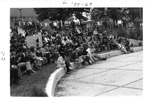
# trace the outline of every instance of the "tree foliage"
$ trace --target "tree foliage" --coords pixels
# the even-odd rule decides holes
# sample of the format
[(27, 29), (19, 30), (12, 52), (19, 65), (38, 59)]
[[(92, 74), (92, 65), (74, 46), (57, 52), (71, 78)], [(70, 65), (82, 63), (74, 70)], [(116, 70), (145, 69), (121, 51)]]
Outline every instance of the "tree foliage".
[(141, 18), (142, 20), (143, 16), (142, 13), (143, 15), (143, 9), (141, 8), (125, 8), (129, 11), (128, 15), (130, 18), (130, 19), (134, 21), (136, 18)]
[(72, 14), (76, 14), (76, 17), (79, 19), (84, 19), (86, 18), (82, 16), (82, 12), (88, 12), (88, 9), (90, 8), (34, 8), (35, 12), (38, 16), (38, 19), (41, 21), (45, 19), (56, 20), (65, 20), (72, 16)]
[(91, 18), (94, 20), (98, 20), (105, 17), (106, 15), (105, 8), (94, 8), (91, 13)]
[[(36, 14), (38, 15), (38, 19), (41, 21), (46, 20), (44, 19), (55, 20), (62, 20), (64, 21), (69, 19), (72, 15), (73, 14), (77, 15), (76, 16), (79, 20), (84, 19), (82, 20), (88, 19), (81, 14), (84, 12), (91, 14), (91, 18), (92, 20), (97, 22), (102, 20), (103, 22), (102, 26), (106, 26), (105, 29), (107, 29), (107, 25), (103, 25), (104, 23), (109, 25), (112, 24), (111, 27), (111, 29), (116, 29), (118, 28), (117, 25), (116, 26), (118, 20), (122, 20), (123, 24), (124, 29), (123, 27), (122, 30), (118, 31), (117, 34), (123, 36), (128, 36), (133, 38), (137, 38), (138, 37), (142, 38), (143, 32), (142, 34), (142, 30), (140, 30), (143, 17), (143, 9), (141, 8), (125, 8), (127, 7), (122, 8), (116, 7), (118, 8), (36, 8), (34, 9)], [(126, 29), (126, 23), (127, 24), (132, 22), (134, 24), (134, 28), (137, 28), (133, 31), (126, 31), (127, 27)], [(110, 21), (110, 17), (112, 20), (114, 21)]]
[(142, 8), (94, 8), (92, 12), (92, 16), (93, 20), (95, 20), (107, 17), (111, 18), (113, 21), (116, 21), (120, 19), (120, 20), (127, 19), (127, 18), (131, 20), (129, 21), (133, 21), (137, 18), (141, 18), (141, 19), (143, 18), (142, 13), (143, 13)]
[[(93, 8), (91, 14), (92, 19), (95, 20), (100, 20), (102, 18), (108, 17), (112, 19), (114, 21), (118, 21), (116, 20), (122, 19), (120, 20), (127, 18), (131, 20), (129, 21), (134, 21), (137, 17), (142, 19), (143, 18), (142, 13), (143, 13), (142, 8)], [(38, 19), (41, 20), (47, 19), (54, 20), (65, 20), (72, 16), (72, 14), (76, 14), (77, 18), (80, 19), (84, 19), (86, 18), (82, 16), (83, 11), (84, 12), (86, 12), (90, 13), (90, 8), (34, 8), (35, 12), (38, 16)]]

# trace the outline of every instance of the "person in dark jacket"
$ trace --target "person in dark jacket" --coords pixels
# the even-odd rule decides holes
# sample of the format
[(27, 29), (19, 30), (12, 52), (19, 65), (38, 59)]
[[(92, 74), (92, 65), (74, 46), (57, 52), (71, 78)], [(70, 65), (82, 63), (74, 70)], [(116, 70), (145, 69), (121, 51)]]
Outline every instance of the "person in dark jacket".
[(65, 62), (66, 67), (67, 71), (65, 72), (69, 73), (71, 69), (70, 58), (69, 56), (66, 56), (62, 54), (60, 55), (64, 58), (63, 59)]
[(10, 60), (10, 86), (12, 86), (14, 84), (18, 84), (19, 80), (21, 76), (21, 72), (19, 68), (18, 67), (18, 57), (17, 57), (15, 49), (11, 48), (10, 53), (11, 51)]
[(78, 56), (81, 56), (83, 60), (82, 63), (83, 64), (85, 64), (85, 62), (89, 62), (87, 63), (91, 65), (92, 63), (91, 64), (89, 56), (87, 56), (88, 52), (87, 53), (86, 48), (82, 47), (81, 46), (78, 52)]
[(75, 61), (79, 58), (78, 54), (77, 49), (73, 51), (70, 58), (70, 62), (77, 62)]

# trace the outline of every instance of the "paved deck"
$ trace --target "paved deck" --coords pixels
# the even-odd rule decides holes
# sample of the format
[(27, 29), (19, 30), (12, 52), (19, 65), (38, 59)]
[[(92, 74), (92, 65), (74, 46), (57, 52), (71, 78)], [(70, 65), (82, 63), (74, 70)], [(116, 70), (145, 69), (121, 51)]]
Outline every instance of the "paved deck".
[(143, 89), (143, 73), (142, 75), (143, 67), (142, 65), (143, 61), (143, 51), (139, 51), (139, 52), (132, 53), (130, 54), (126, 54), (110, 58), (107, 59), (109, 60), (97, 62), (96, 64), (91, 65), (84, 67), (85, 68), (75, 70), (70, 74), (64, 75), (66, 76), (62, 78), (58, 84), (56, 88), (55, 96), (57, 97), (66, 96), (121, 96), (138, 96), (142, 95)]

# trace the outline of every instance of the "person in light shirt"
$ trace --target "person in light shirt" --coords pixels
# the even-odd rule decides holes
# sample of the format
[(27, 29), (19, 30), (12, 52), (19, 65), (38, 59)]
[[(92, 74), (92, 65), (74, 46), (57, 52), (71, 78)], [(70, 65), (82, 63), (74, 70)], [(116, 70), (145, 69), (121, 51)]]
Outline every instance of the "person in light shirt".
[(90, 58), (90, 59), (92, 62), (93, 63), (97, 62), (96, 61), (93, 55), (91, 50), (91, 46), (89, 45), (86, 51), (89, 53), (87, 54)]
[(57, 68), (62, 68), (66, 69), (67, 74), (71, 69), (72, 69), (69, 61), (67, 59), (66, 61), (66, 56), (64, 55), (60, 55), (58, 52), (57, 55), (58, 53), (58, 58), (56, 62), (57, 66)]
[(62, 56), (60, 56), (59, 52), (58, 54), (58, 58), (56, 62), (57, 66), (57, 68), (62, 68), (60, 67), (65, 68), (65, 62)]
[(95, 53), (95, 49), (92, 45), (91, 47), (91, 53), (93, 57), (98, 59), (99, 60), (107, 60), (107, 57), (101, 58), (103, 57), (101, 57), (97, 54)]

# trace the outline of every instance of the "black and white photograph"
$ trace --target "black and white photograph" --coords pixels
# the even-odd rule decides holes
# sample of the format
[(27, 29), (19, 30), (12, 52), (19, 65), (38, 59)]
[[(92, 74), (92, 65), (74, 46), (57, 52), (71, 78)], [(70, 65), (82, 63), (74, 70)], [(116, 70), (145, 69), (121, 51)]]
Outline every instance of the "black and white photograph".
[(48, 7), (46, 8), (10, 8), (10, 96), (15, 97), (70, 97), (89, 96), (93, 97), (110, 96), (143, 96), (143, 7), (81, 7), (77, 8), (73, 7), (63, 8), (54, 8)]
[(0, 88), (0, 97), (2, 102), (9, 103), (126, 103), (130, 102), (143, 103), (149, 103), (149, 93), (150, 89), (149, 76), (149, 59), (150, 55), (149, 42), (149, 29), (150, 17), (149, 13), (150, 9), (150, 0), (0, 0), (0, 45), (0, 62), (1, 70), (0, 79), (1, 83)]

